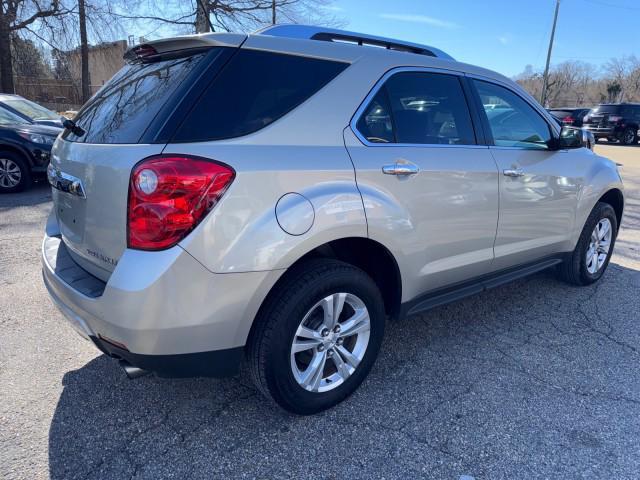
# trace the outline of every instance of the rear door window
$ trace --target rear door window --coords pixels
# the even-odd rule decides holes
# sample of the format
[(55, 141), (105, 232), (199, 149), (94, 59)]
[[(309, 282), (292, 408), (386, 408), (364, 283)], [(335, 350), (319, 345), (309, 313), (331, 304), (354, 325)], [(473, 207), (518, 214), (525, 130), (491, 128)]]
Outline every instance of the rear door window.
[(104, 144), (114, 144), (137, 143), (156, 116), (201, 61), (205, 54), (200, 54), (149, 63), (136, 63), (126, 65), (93, 96), (74, 119), (75, 123), (86, 132), (83, 136), (78, 136), (66, 129), (64, 138), (71, 141)]
[(410, 71), (397, 73), (390, 77), (369, 104), (355, 126), (359, 133), (372, 143), (389, 143), (437, 145), (468, 145), (476, 143), (472, 121), (461, 84), (457, 76), (437, 73)]
[(261, 129), (277, 120), (312, 96), (347, 67), (346, 63), (278, 53), (241, 49), (229, 62), (206, 90), (175, 134), (171, 142), (195, 142), (225, 139), (246, 135)]

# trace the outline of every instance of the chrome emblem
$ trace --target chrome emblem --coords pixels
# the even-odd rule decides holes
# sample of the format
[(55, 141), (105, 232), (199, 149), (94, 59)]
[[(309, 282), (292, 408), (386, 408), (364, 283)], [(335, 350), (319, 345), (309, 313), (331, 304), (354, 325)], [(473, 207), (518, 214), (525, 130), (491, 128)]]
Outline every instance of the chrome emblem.
[(65, 173), (50, 163), (47, 169), (47, 175), (50, 185), (54, 188), (60, 191), (84, 198), (86, 197), (83, 185), (80, 179), (71, 175)]

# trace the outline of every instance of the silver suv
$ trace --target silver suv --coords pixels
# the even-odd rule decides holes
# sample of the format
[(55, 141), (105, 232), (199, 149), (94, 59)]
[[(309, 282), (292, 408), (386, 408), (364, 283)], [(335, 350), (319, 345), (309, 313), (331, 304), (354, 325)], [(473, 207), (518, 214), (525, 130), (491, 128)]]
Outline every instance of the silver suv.
[(85, 106), (54, 145), (49, 175), (54, 203), (42, 249), (45, 282), (52, 298), (79, 333), (122, 364), (131, 376), (150, 371), (165, 377), (234, 375), (244, 364), (261, 392), (287, 410), (307, 415), (331, 407), (351, 394), (370, 372), (381, 345), (386, 319), (405, 317), (553, 266), (571, 284), (586, 285), (599, 280), (608, 265), (623, 212), (623, 187), (615, 164), (584, 147), (583, 131), (561, 126), (513, 81), (491, 71), (457, 62), (437, 48), (348, 32), (300, 26), (276, 26), (252, 35), (219, 33), (162, 40), (132, 48), (126, 55), (127, 64)]

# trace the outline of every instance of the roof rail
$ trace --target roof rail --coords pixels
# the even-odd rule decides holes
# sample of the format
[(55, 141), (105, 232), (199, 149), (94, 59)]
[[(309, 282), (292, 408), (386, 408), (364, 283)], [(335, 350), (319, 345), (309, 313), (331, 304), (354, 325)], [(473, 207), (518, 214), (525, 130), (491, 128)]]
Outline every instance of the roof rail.
[(291, 38), (337, 42), (353, 43), (359, 45), (372, 46), (385, 48), (390, 50), (401, 51), (453, 60), (452, 57), (441, 50), (430, 46), (370, 35), (342, 30), (312, 26), (295, 24), (281, 24), (277, 25), (269, 26), (255, 32), (257, 34)]

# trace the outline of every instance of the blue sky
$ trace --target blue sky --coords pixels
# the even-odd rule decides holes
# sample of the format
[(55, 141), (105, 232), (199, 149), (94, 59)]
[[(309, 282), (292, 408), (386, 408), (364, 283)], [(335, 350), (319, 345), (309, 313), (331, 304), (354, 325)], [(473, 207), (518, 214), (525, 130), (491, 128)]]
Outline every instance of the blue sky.
[[(429, 44), (445, 51), (458, 60), (480, 65), (510, 76), (520, 73), (528, 63), (539, 69), (544, 66), (556, 0), (392, 0), (336, 0), (330, 8), (335, 15), (346, 22), (345, 29)], [(640, 57), (640, 0), (562, 0), (551, 63), (559, 63), (566, 60), (579, 60), (599, 65), (614, 57), (634, 54)]]

